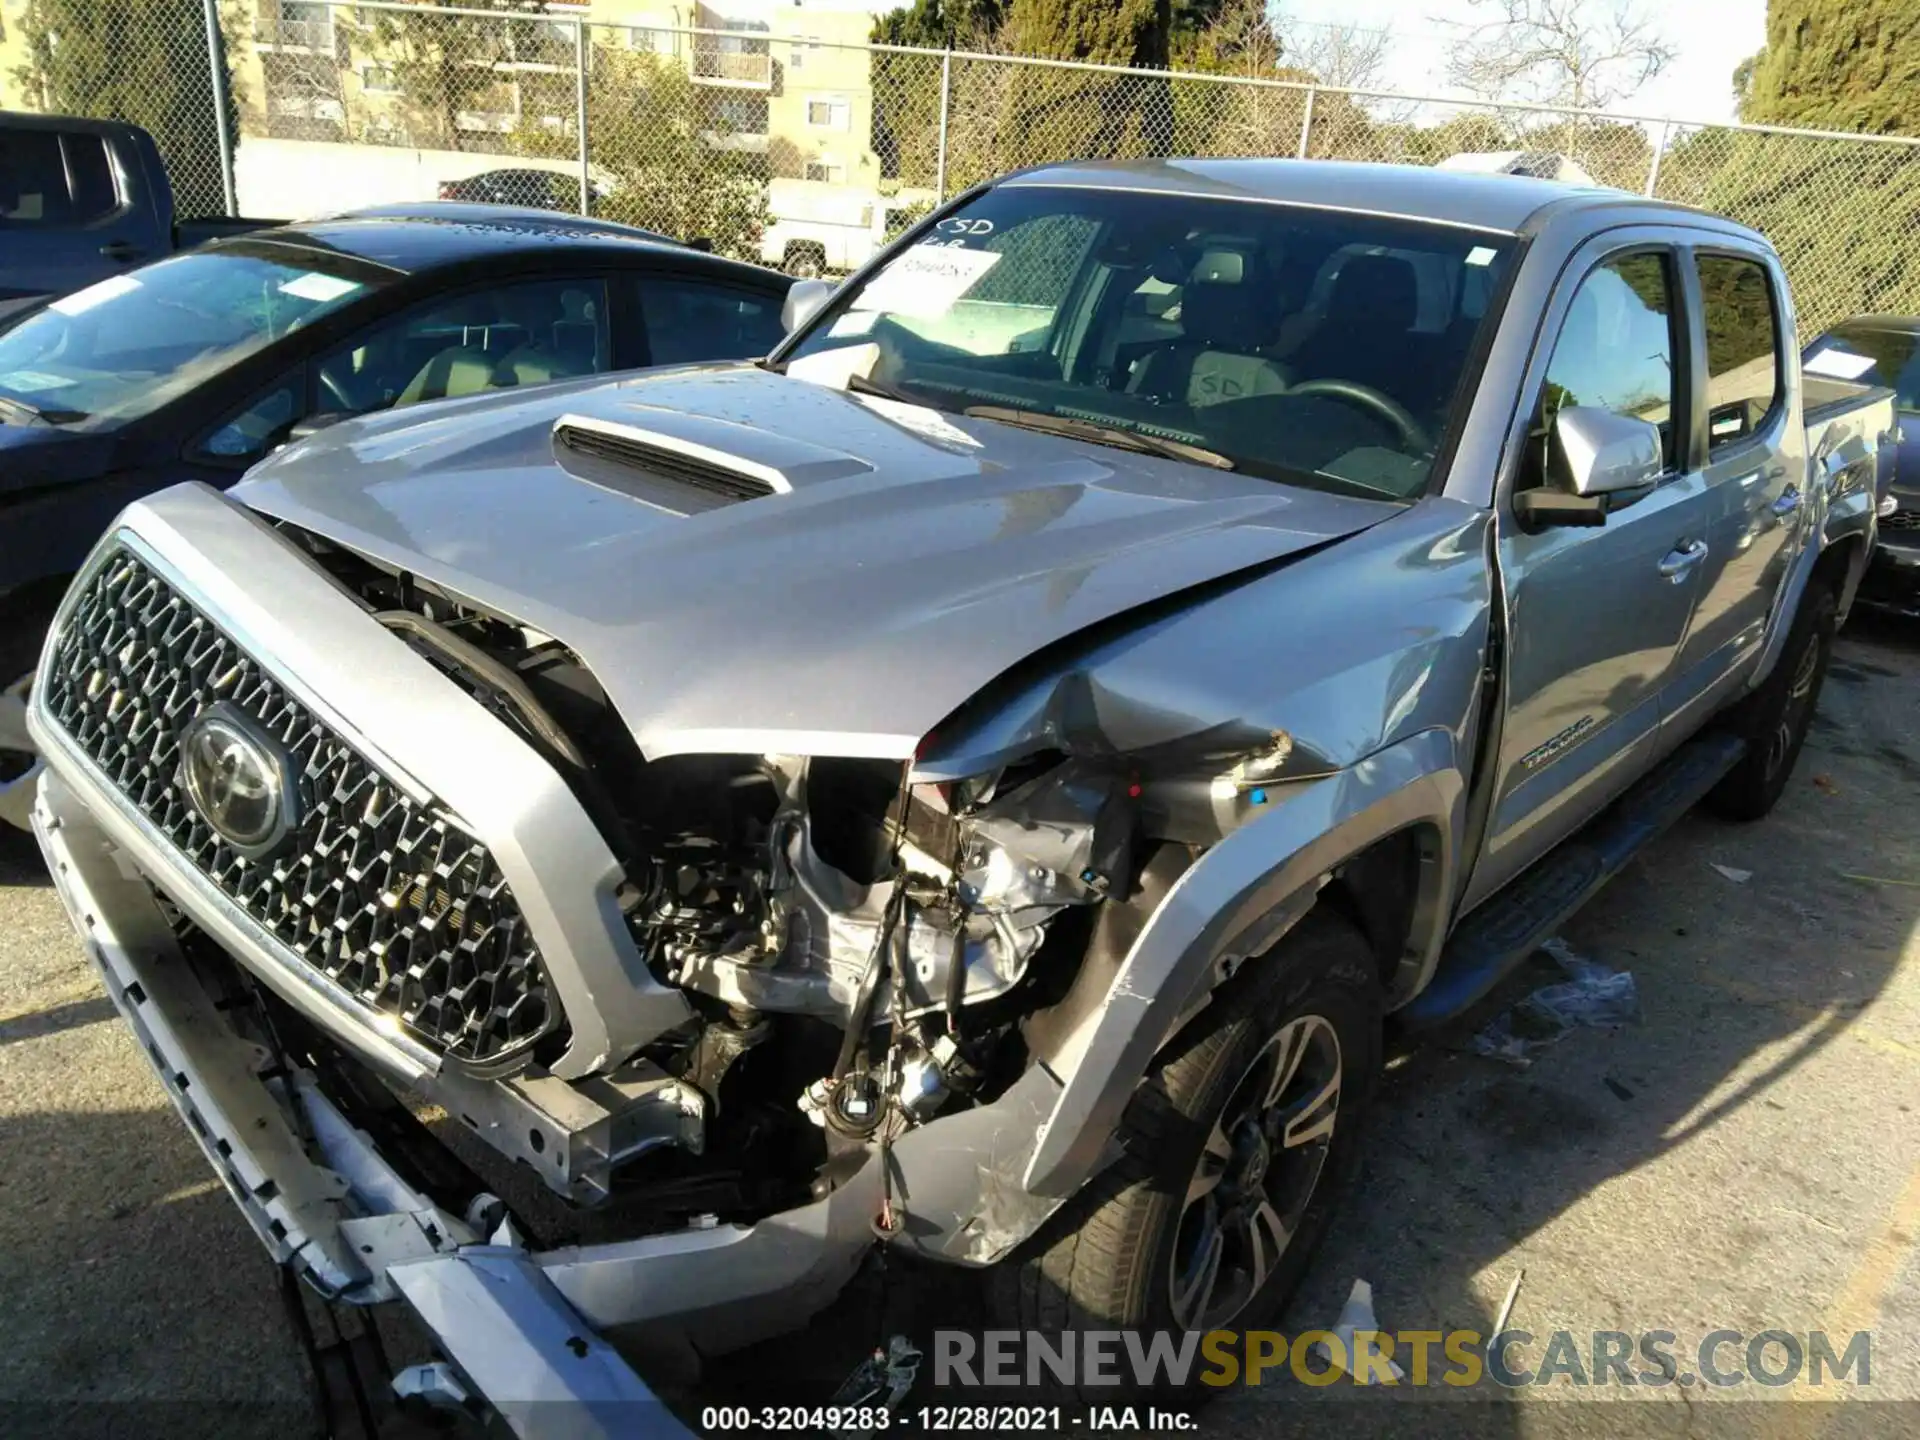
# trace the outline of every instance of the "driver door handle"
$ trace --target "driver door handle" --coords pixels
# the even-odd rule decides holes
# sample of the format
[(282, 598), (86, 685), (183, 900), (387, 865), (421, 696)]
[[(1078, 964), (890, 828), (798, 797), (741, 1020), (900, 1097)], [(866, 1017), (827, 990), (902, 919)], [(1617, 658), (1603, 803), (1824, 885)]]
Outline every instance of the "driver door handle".
[(1773, 516), (1784, 518), (1798, 509), (1802, 502), (1802, 494), (1797, 486), (1789, 485), (1786, 489), (1768, 508)]
[(117, 261), (127, 261), (139, 258), (141, 252), (136, 246), (126, 240), (115, 240), (102, 245), (99, 250), (101, 257)]
[(1708, 546), (1705, 541), (1696, 539), (1669, 552), (1659, 563), (1657, 568), (1660, 575), (1670, 579), (1677, 584), (1692, 567), (1704, 560), (1708, 553)]

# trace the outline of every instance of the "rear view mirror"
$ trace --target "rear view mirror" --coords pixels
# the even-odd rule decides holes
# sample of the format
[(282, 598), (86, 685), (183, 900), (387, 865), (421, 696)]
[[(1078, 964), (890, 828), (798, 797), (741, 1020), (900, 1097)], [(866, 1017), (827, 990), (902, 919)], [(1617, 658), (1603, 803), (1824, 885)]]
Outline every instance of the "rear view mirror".
[(1546, 439), (1545, 483), (1515, 495), (1515, 511), (1530, 528), (1552, 525), (1603, 526), (1608, 514), (1638, 499), (1656, 483), (1664, 468), (1661, 434), (1653, 423), (1593, 407), (1563, 406), (1556, 414)]
[(784, 300), (781, 317), (785, 332), (791, 334), (809, 322), (822, 310), (837, 288), (834, 282), (820, 279), (802, 279), (794, 282), (789, 289)]

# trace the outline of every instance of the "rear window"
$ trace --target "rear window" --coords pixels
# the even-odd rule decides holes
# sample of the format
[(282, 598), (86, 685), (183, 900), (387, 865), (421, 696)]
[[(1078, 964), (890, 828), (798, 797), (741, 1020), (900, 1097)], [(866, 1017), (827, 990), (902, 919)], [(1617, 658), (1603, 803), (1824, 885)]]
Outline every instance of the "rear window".
[(1735, 444), (1755, 434), (1780, 400), (1778, 342), (1771, 284), (1766, 269), (1756, 261), (1730, 256), (1701, 255), (1696, 259), (1707, 345), (1707, 388), (1709, 451)]
[(119, 204), (105, 142), (99, 136), (0, 128), (0, 227), (62, 226), (88, 223), (109, 214)]

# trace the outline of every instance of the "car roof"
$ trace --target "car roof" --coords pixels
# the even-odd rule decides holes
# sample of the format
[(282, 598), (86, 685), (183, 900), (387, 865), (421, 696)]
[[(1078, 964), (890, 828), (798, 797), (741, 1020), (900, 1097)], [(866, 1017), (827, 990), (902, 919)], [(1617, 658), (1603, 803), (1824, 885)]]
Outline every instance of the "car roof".
[(1920, 316), (1885, 314), (1860, 314), (1835, 322), (1829, 330), (1872, 330), (1903, 333), (1920, 333)]
[(1237, 200), (1275, 202), (1417, 219), (1514, 234), (1527, 230), (1529, 220), (1549, 207), (1632, 205), (1669, 210), (1696, 223), (1704, 212), (1611, 189), (1502, 173), (1444, 170), (1416, 165), (1264, 158), (1177, 158), (1062, 163), (1035, 167), (1007, 177), (1003, 184), (1138, 190)]
[(523, 207), (452, 202), (423, 202), (372, 208), (253, 232), (218, 245), (271, 242), (335, 251), (410, 274), (505, 253), (552, 252), (555, 247), (637, 257), (648, 252), (682, 259), (697, 252), (665, 237), (617, 223)]

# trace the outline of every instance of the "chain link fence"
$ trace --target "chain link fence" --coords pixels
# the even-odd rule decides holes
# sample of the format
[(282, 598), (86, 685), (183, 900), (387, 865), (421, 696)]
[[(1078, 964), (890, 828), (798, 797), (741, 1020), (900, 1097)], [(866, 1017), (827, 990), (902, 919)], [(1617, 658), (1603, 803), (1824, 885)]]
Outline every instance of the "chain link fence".
[(450, 8), (388, 0), (1, 0), (0, 103), (16, 108), (132, 118), (156, 133), (186, 214), (224, 209), (292, 218), (379, 202), (442, 198), (516, 202), (602, 215), (808, 274), (851, 269), (944, 196), (1015, 167), (1059, 159), (1258, 155), (1434, 164), (1461, 152), (1516, 152), (1549, 171), (1565, 160), (1600, 183), (1719, 211), (1765, 231), (1779, 248), (1794, 281), (1804, 333), (1861, 310), (1920, 312), (1920, 141), (1488, 104), (1223, 75), (1132, 70), (999, 54), (921, 51), (771, 29), (820, 25), (811, 12), (725, 29), (606, 23), (584, 7)]

